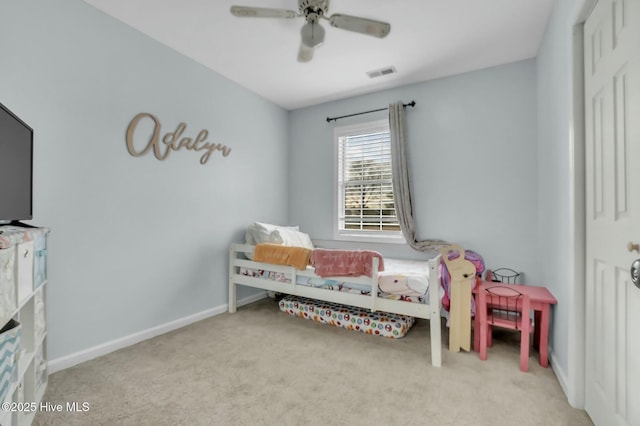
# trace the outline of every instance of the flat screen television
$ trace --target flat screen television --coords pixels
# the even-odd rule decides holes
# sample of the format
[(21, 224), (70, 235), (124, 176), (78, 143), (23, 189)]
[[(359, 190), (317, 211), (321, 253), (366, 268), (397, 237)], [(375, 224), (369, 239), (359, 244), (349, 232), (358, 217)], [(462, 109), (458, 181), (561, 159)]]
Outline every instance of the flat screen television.
[(33, 218), (32, 200), (33, 188), (33, 129), (13, 113), (6, 107), (0, 103), (0, 223), (4, 223), (22, 220), (29, 220)]

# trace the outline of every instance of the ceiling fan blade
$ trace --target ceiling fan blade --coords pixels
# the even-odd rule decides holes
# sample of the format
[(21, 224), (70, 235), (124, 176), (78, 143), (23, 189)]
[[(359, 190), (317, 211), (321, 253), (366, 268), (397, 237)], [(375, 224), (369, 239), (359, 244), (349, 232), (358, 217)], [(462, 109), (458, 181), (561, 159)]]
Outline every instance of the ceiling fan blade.
[(305, 44), (301, 42), (297, 58), (298, 62), (302, 62), (302, 63), (311, 61), (313, 57), (313, 53), (314, 49), (305, 45)]
[(230, 10), (233, 15), (237, 17), (256, 17), (277, 18), (292, 19), (297, 17), (298, 15), (295, 11), (282, 9), (264, 8), (257, 7), (237, 6), (231, 6)]
[(391, 27), (389, 23), (365, 18), (341, 14), (335, 14), (328, 18), (328, 19), (333, 27), (356, 32), (382, 38), (389, 34)]

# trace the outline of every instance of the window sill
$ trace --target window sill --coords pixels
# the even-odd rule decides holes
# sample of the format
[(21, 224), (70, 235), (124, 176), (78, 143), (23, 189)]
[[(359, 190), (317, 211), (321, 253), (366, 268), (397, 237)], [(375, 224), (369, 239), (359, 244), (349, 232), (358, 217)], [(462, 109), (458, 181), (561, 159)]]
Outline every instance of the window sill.
[(372, 243), (402, 244), (407, 244), (406, 240), (402, 234), (398, 235), (370, 235), (354, 234), (342, 233), (340, 234), (334, 234), (334, 240), (341, 241), (361, 242)]

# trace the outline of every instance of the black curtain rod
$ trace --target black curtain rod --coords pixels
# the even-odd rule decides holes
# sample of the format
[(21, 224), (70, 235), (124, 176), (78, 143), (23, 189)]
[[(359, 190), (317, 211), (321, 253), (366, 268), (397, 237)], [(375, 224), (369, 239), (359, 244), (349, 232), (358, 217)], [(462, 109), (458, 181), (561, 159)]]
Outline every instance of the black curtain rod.
[[(379, 109), (362, 112), (336, 117), (327, 117), (327, 122), (336, 121), (339, 119), (355, 116), (360, 115), (376, 112), (386, 110), (388, 110), (388, 108), (383, 108)], [(407, 106), (415, 107), (416, 103), (415, 101), (411, 101), (411, 102), (407, 104), (403, 104), (403, 105), (406, 109)]]

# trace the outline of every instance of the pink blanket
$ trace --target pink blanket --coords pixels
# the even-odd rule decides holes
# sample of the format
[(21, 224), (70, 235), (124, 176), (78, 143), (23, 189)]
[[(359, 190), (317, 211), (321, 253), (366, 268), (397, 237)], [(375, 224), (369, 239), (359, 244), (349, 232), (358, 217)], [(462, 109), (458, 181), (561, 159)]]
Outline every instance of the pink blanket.
[(314, 265), (316, 274), (322, 277), (337, 276), (359, 276), (364, 275), (372, 277), (372, 259), (375, 257), (379, 259), (379, 271), (384, 271), (383, 256), (378, 252), (367, 250), (346, 250), (324, 249), (313, 249), (311, 256), (311, 263)]

